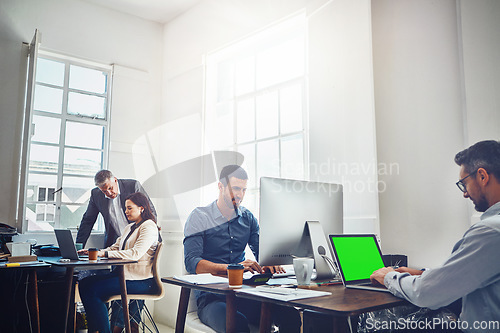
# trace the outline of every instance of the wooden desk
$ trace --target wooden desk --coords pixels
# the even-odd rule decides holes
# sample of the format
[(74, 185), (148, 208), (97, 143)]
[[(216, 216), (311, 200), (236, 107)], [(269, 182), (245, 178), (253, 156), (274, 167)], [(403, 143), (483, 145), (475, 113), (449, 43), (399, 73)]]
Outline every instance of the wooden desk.
[(326, 286), (319, 287), (314, 290), (331, 292), (332, 295), (291, 301), (286, 302), (262, 297), (245, 293), (239, 293), (229, 288), (226, 283), (216, 284), (197, 285), (175, 279), (170, 277), (160, 279), (165, 283), (181, 286), (181, 292), (179, 302), (175, 332), (180, 333), (184, 332), (185, 322), (190, 293), (190, 289), (196, 289), (226, 296), (226, 332), (234, 332), (235, 326), (235, 316), (236, 312), (235, 301), (236, 297), (240, 297), (260, 301), (262, 302), (260, 328), (260, 332), (268, 332), (271, 324), (270, 311), (270, 306), (274, 304), (290, 306), (317, 311), (331, 316), (337, 331), (342, 332), (345, 327), (343, 324), (348, 316), (357, 315), (367, 312), (409, 304), (404, 300), (396, 297), (389, 293), (383, 292), (352, 289), (346, 289), (342, 285)]
[[(31, 326), (34, 332), (40, 332), (39, 302), (38, 297), (37, 269), (42, 268), (49, 267), (52, 265), (42, 262), (35, 263), (22, 263), (18, 266), (12, 267), (8, 267), (4, 264), (0, 265), (0, 269), (11, 270), (13, 269), (18, 270), (23, 270), (27, 271), (28, 277), (28, 286), (25, 287), (28, 288), (28, 300), (29, 312), (33, 314), (30, 319), (31, 319)], [(31, 288), (28, 287), (31, 286)]]
[(90, 270), (100, 268), (104, 266), (117, 266), (117, 269), (120, 280), (121, 293), (121, 297), (124, 319), (126, 333), (130, 333), (130, 326), (128, 306), (128, 302), (125, 277), (124, 274), (123, 265), (137, 263), (137, 260), (111, 259), (100, 259), (97, 261), (78, 261), (60, 262), (58, 258), (45, 260), (45, 261), (55, 266), (61, 266), (66, 268), (66, 275), (65, 277), (67, 282), (66, 293), (66, 305), (67, 311), (65, 315), (65, 332), (68, 332), (67, 325), (69, 314), (71, 308), (71, 299), (74, 294), (73, 281), (73, 276), (75, 269), (86, 270)]

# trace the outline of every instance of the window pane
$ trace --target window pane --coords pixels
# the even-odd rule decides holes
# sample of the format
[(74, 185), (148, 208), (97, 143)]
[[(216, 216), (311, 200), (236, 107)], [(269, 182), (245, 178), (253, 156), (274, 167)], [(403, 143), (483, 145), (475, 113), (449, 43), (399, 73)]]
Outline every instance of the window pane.
[(281, 177), (286, 178), (293, 179), (297, 179), (301, 180), (304, 179), (304, 174), (303, 147), (303, 140), (302, 135), (298, 135), (286, 138), (282, 138), (281, 143)]
[(104, 126), (88, 124), (84, 123), (72, 122), (68, 121), (66, 124), (66, 131), (65, 144), (68, 146), (73, 146), (89, 148), (101, 149), (103, 148), (104, 130)]
[(105, 105), (106, 99), (102, 97), (70, 92), (68, 99), (68, 114), (79, 115), (93, 117), (101, 119), (105, 119), (106, 113)]
[(46, 172), (57, 173), (57, 167), (59, 155), (59, 148), (51, 146), (32, 144), (30, 148), (30, 152), (29, 171), (41, 171)]
[(46, 201), (47, 188), (41, 187), (38, 190), (38, 201)]
[(217, 100), (219, 102), (231, 99), (233, 96), (233, 66), (232, 62), (224, 62), (217, 65)]
[[(57, 175), (45, 175), (29, 173), (28, 177), (27, 194), (27, 201), (40, 201), (40, 189), (44, 189), (44, 191), (48, 191), (48, 195), (47, 199), (52, 199), (47, 201), (53, 201), (54, 195), (52, 194), (57, 186)], [(45, 196), (43, 196), (43, 201), (45, 200)]]
[(53, 204), (37, 204), (35, 205), (36, 213), (36, 222), (54, 222), (55, 218), (55, 205)]
[(36, 81), (39, 82), (54, 85), (60, 86), (62, 87), (64, 83), (64, 76), (65, 64), (57, 61), (42, 58), (38, 58), (37, 62), (36, 75)]
[[(63, 187), (61, 199), (62, 203), (60, 211), (60, 226), (63, 228), (74, 228), (79, 226), (83, 215), (86, 210), (92, 189), (95, 187), (93, 177), (79, 177), (63, 176)], [(103, 227), (99, 217), (98, 222), (94, 226), (93, 230), (98, 230), (99, 226)]]
[(34, 106), (34, 110), (54, 113), (61, 114), (62, 110), (63, 91), (62, 89), (46, 87), (47, 86), (35, 85)]
[[(61, 205), (60, 214), (60, 219), (59, 228), (77, 228), (80, 224), (82, 217), (86, 210), (87, 205)], [(97, 230), (97, 222), (92, 229)]]
[(34, 115), (33, 118), (34, 130), (34, 134), (32, 137), (32, 141), (35, 141), (48, 143), (52, 143), (56, 144), (59, 143), (60, 131), (60, 119), (56, 118)]
[(255, 157), (255, 143), (243, 145), (238, 146), (237, 151), (241, 153), (244, 157), (244, 161), (242, 167), (247, 171), (249, 179), (247, 184), (248, 188), (254, 188), (259, 186), (259, 182), (258, 182), (256, 174)]
[(270, 141), (259, 142), (257, 146), (257, 176), (259, 180), (262, 176), (275, 177), (280, 177), (279, 167), (280, 169), (279, 156), (279, 145), (278, 140), (268, 140)]
[(63, 179), (63, 185), (61, 201), (67, 204), (86, 204), (90, 197), (91, 191), (95, 186), (93, 178), (64, 176)]
[(258, 203), (257, 205), (258, 195), (258, 191), (254, 191), (250, 190), (247, 189), (244, 199), (242, 203), (243, 206), (248, 209), (252, 212), (254, 216), (258, 217), (259, 216)]
[(302, 104), (302, 86), (299, 84), (287, 88), (281, 89), (280, 94), (280, 133), (284, 134), (297, 131), (303, 131)]
[(235, 63), (235, 95), (237, 96), (254, 91), (255, 87), (255, 57), (251, 56)]
[(257, 113), (256, 118), (257, 139), (260, 139), (279, 135), (278, 134), (278, 96), (277, 92), (273, 92), (257, 97), (256, 106)]
[(73, 89), (77, 89), (97, 93), (105, 93), (106, 91), (107, 75), (101, 71), (93, 69), (81, 67), (75, 65), (71, 65), (70, 68), (69, 87)]
[(304, 72), (304, 36), (301, 34), (294, 38), (260, 53), (257, 57), (257, 89), (260, 89), (301, 76)]
[(234, 144), (233, 133), (233, 120), (232, 103), (221, 103), (216, 106), (215, 114), (211, 121), (210, 132), (212, 140), (213, 147), (221, 148), (230, 146)]
[(254, 98), (246, 100), (237, 103), (237, 140), (238, 143), (251, 141), (255, 139), (255, 115)]
[(46, 204), (27, 203), (26, 206), (25, 217), (28, 223), (28, 231), (54, 231), (53, 223), (54, 219), (50, 221), (45, 221), (47, 209), (49, 212), (48, 217), (51, 218), (55, 215), (55, 206), (52, 204), (44, 205)]
[(64, 163), (63, 172), (66, 173), (82, 175), (94, 176), (96, 172), (101, 169), (102, 157), (102, 153), (98, 151), (93, 151), (80, 149), (66, 148), (64, 151)]
[(56, 189), (54, 188), (47, 188), (47, 201), (51, 202), (55, 201), (55, 196), (56, 192), (55, 194)]

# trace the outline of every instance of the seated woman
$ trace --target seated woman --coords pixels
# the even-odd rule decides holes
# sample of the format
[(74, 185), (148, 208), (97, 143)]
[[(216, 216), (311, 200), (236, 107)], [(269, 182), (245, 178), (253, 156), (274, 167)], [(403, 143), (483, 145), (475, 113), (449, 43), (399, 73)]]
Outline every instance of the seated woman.
[[(153, 293), (155, 284), (153, 277), (152, 264), (159, 237), (159, 230), (147, 198), (144, 194), (137, 192), (127, 197), (125, 204), (126, 208), (125, 213), (131, 223), (127, 225), (122, 234), (113, 245), (98, 252), (98, 257), (111, 258), (117, 258), (139, 260), (134, 264), (124, 265), (124, 271), (128, 294), (146, 294)], [(118, 275), (112, 271), (107, 274), (90, 276), (81, 280), (79, 284), (80, 295), (86, 311), (89, 332), (110, 333), (110, 328), (107, 306), (104, 300), (113, 295), (119, 295), (121, 291)], [(87, 249), (80, 252), (87, 253)]]

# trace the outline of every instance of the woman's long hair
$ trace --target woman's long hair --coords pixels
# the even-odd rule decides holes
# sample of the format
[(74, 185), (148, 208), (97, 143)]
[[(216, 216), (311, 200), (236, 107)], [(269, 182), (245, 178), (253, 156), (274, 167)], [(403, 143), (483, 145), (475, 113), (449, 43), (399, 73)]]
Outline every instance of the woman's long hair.
[(145, 221), (149, 219), (154, 221), (156, 224), (156, 218), (153, 213), (151, 207), (149, 203), (149, 200), (146, 195), (140, 192), (136, 192), (129, 195), (126, 199), (126, 200), (130, 200), (135, 204), (140, 207), (143, 207), (143, 211), (141, 213), (141, 218)]

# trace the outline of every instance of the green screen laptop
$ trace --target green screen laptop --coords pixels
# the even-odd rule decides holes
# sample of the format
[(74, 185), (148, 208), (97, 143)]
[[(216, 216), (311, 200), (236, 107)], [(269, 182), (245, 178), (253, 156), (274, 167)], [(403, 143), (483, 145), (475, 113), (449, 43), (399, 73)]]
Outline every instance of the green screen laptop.
[(329, 237), (337, 264), (339, 268), (344, 286), (348, 288), (352, 288), (382, 291), (389, 292), (385, 286), (375, 285), (371, 284), (370, 279), (370, 275), (376, 270), (385, 266), (382, 259), (382, 255), (375, 235), (371, 234), (331, 234)]

